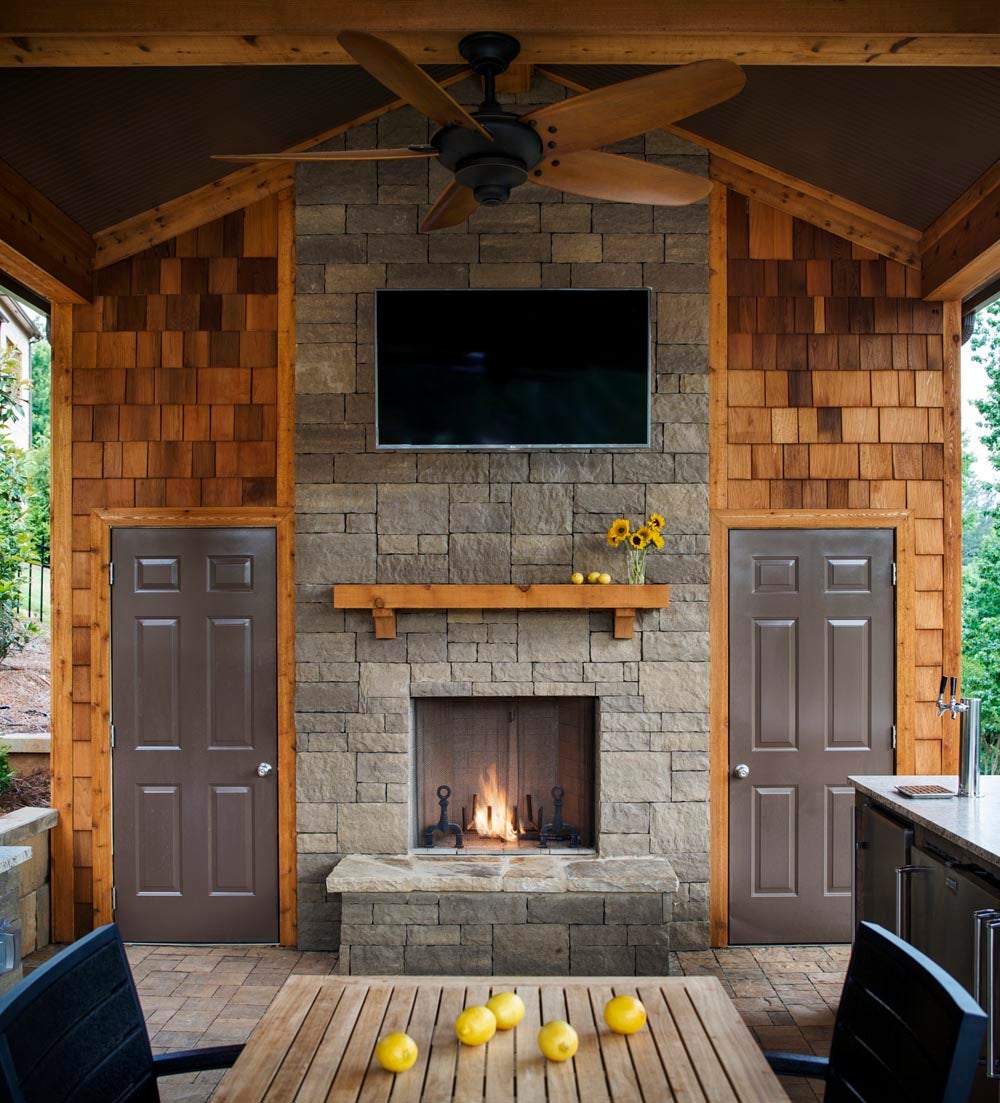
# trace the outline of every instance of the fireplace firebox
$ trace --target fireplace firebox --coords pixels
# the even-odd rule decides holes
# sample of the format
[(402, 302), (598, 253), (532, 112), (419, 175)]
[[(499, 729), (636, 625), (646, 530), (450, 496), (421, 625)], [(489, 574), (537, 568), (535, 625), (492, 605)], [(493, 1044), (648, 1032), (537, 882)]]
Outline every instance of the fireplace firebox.
[(595, 699), (580, 697), (526, 697), (522, 698), (428, 698), (415, 700), (414, 809), (416, 846), (494, 852), (592, 847), (594, 842)]

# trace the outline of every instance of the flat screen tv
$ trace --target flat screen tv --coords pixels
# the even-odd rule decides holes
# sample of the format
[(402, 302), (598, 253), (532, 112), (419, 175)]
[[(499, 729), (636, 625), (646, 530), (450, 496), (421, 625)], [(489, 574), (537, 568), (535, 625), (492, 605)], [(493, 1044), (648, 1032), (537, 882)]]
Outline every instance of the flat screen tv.
[(650, 445), (650, 293), (648, 289), (490, 289), (430, 290), (384, 289), (375, 292), (375, 336), (376, 446), (381, 449), (553, 449), (642, 448)]

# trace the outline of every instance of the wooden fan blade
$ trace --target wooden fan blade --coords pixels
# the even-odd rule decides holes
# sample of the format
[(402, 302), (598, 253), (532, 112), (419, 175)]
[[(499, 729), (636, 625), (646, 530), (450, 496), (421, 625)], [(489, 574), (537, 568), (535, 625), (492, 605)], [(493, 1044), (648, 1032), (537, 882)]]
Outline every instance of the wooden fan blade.
[(320, 151), (234, 155), (213, 155), (212, 159), (230, 162), (284, 161), (305, 162), (392, 160), (419, 158), (434, 158), (439, 155), (437, 150), (432, 147), (422, 147), (416, 146), (399, 148)]
[(608, 145), (690, 116), (736, 95), (745, 85), (745, 75), (738, 65), (723, 60), (706, 60), (642, 76), (569, 98), (522, 115), (520, 120), (536, 125), (538, 134), (546, 145), (554, 141), (553, 156)]
[(341, 46), (364, 68), (381, 83), (441, 126), (457, 125), (474, 130), (492, 141), (492, 135), (428, 75), (393, 45), (368, 33), (346, 30), (337, 35), (337, 39)]
[(533, 183), (587, 197), (612, 201), (669, 206), (682, 206), (696, 202), (709, 194), (713, 186), (712, 180), (667, 167), (628, 157), (591, 150), (585, 150), (561, 156), (538, 166), (530, 178)]
[(457, 225), (465, 221), (477, 210), (479, 205), (472, 190), (452, 180), (440, 194), (432, 207), (425, 216), (419, 227), (421, 232), (428, 232)]

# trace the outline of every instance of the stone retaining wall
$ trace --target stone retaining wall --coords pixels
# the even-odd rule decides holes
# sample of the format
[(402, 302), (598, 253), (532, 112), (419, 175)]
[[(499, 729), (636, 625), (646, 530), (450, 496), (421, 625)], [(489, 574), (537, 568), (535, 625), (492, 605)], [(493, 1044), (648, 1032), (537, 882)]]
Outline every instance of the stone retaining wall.
[(50, 833), (58, 819), (57, 810), (49, 808), (23, 808), (0, 817), (0, 846), (27, 846), (31, 848), (31, 858), (19, 866), (19, 912), (22, 928), (22, 954), (27, 955), (50, 944)]
[(453, 893), (344, 893), (343, 900), (340, 972), (358, 974), (457, 975), (667, 975), (668, 969), (669, 929), (673, 896), (668, 893)]
[[(707, 946), (708, 814), (708, 294), (707, 206), (661, 208), (593, 202), (525, 185), (507, 206), (478, 212), (467, 224), (432, 234), (418, 234), (419, 220), (450, 175), (424, 160), (300, 166), (297, 184), (297, 387), (296, 530), (299, 936), (303, 948), (338, 948), (340, 900), (324, 890), (328, 872), (344, 854), (403, 854), (412, 843), (413, 818), (409, 807), (411, 700), (420, 695), (584, 695), (598, 698), (598, 848), (601, 856), (667, 855), (681, 879), (670, 922), (677, 947)], [(653, 287), (655, 372), (651, 449), (619, 452), (374, 452), (372, 294), (379, 287), (596, 287)], [(666, 549), (649, 558), (648, 579), (672, 584), (670, 609), (639, 614), (634, 640), (613, 640), (611, 612), (501, 612), (401, 613), (396, 640), (375, 640), (371, 615), (332, 610), (331, 587), (336, 582), (566, 582), (572, 570), (608, 568), (622, 581), (625, 554), (607, 549), (604, 533), (615, 516), (639, 518), (653, 509), (667, 516)], [(394, 146), (428, 141), (428, 120), (403, 108), (333, 141), (343, 147)], [(616, 150), (705, 174), (706, 153), (666, 133), (651, 133)], [(525, 106), (564, 97), (564, 90), (541, 79), (516, 100)], [(463, 103), (476, 103), (479, 88), (468, 83), (452, 89)]]

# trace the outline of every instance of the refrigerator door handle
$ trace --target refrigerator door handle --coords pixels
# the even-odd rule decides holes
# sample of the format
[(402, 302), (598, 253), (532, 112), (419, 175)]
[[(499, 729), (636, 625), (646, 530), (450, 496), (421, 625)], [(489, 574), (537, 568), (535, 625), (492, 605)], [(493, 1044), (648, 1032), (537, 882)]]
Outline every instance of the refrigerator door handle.
[(1000, 928), (1000, 917), (986, 920), (987, 932), (986, 962), (987, 976), (987, 1003), (986, 1010), (988, 1018), (986, 1044), (986, 1074), (989, 1079), (996, 1080), (1000, 1079), (1000, 1075), (997, 1071), (996, 1020), (997, 1005), (996, 980), (995, 970), (997, 961), (996, 940), (997, 932)]
[(907, 865), (895, 868), (896, 884), (895, 915), (895, 935), (909, 942), (909, 931), (903, 932), (904, 892), (904, 878), (914, 873), (921, 872), (929, 872), (930, 867), (919, 865)]
[(1000, 919), (1000, 913), (995, 909), (980, 909), (973, 912), (974, 937), (973, 960), (973, 997), (981, 1006), (982, 974), (982, 933), (984, 924), (989, 920)]

